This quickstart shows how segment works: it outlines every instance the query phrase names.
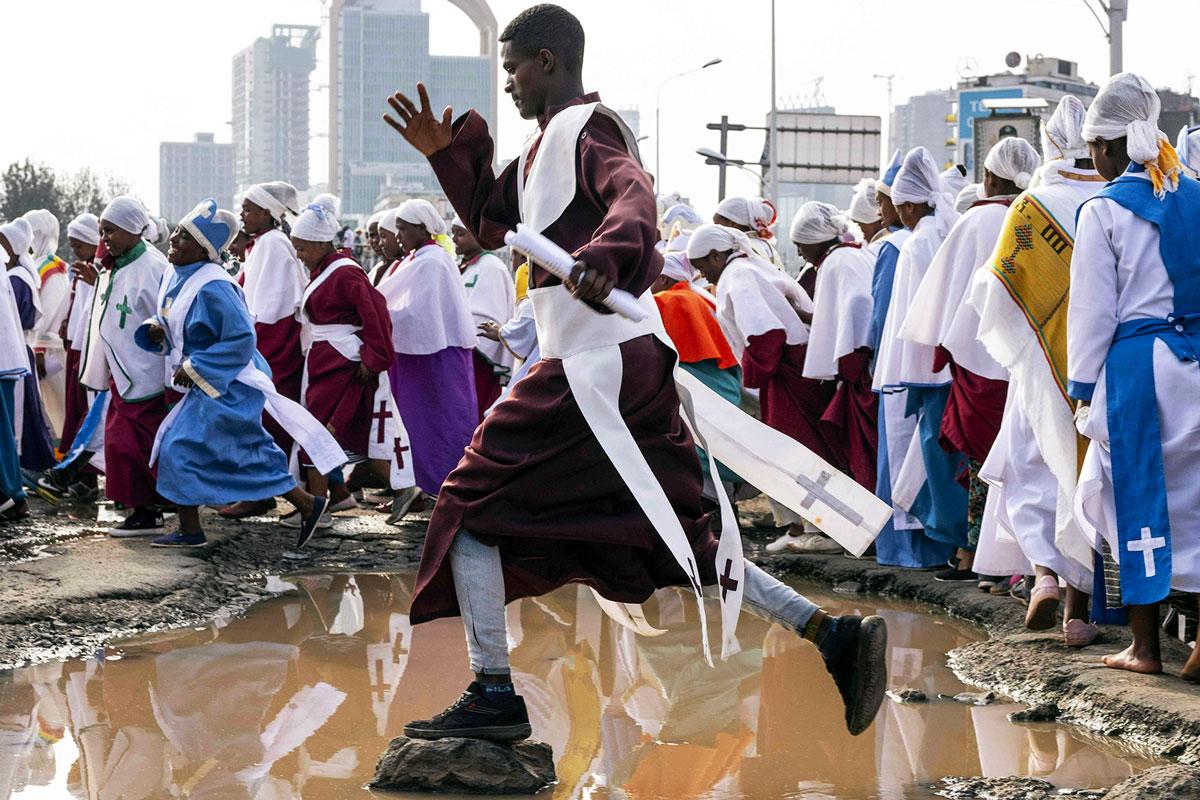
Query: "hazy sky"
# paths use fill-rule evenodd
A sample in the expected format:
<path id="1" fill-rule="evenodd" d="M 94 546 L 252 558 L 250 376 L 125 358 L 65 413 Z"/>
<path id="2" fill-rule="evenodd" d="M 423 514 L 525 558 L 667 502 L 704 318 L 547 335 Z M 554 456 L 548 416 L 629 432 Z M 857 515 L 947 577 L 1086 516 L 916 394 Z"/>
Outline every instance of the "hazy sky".
<path id="1" fill-rule="evenodd" d="M 6 123 L 0 131 L 0 165 L 28 156 L 62 169 L 90 168 L 123 176 L 152 208 L 158 203 L 158 142 L 190 140 L 195 131 L 215 131 L 218 141 L 230 141 L 231 57 L 276 23 L 323 24 L 321 0 L 206 0 L 202 3 L 173 0 L 42 0 L 4 3 L 5 47 L 1 58 L 8 81 Z M 1108 68 L 1107 41 L 1082 0 L 778 0 L 778 93 L 783 106 L 810 96 L 819 77 L 825 102 L 845 113 L 886 114 L 886 88 L 874 73 L 895 73 L 895 100 L 954 83 L 961 60 L 973 57 L 982 73 L 1002 70 L 1005 53 L 1044 54 L 1079 62 L 1081 76 L 1100 83 Z M 734 121 L 761 125 L 769 103 L 769 0 L 559 0 L 580 17 L 587 31 L 586 84 L 612 106 L 640 108 L 643 156 L 653 169 L 655 95 L 662 78 L 719 57 L 725 63 L 670 82 L 662 99 L 663 187 L 687 194 L 704 211 L 716 202 L 716 170 L 693 153 L 697 147 L 716 145 L 716 134 L 703 127 L 725 113 Z M 1142 73 L 1156 85 L 1186 90 L 1191 73 L 1200 73 L 1200 52 L 1187 33 L 1200 30 L 1200 0 L 1133 0 L 1125 30 L 1125 68 Z M 468 19 L 444 0 L 421 0 L 431 16 L 434 53 L 476 53 L 478 38 Z M 500 154 L 514 157 L 531 129 L 504 96 L 500 102 Z M 313 134 L 325 133 L 327 41 L 321 40 L 313 86 Z M 762 133 L 731 133 L 731 155 L 754 159 L 762 149 Z M 313 138 L 312 178 L 325 179 L 324 138 Z M 523 0 L 492 0 L 501 25 L 528 3 Z M 755 179 L 733 169 L 729 191 L 752 192 Z"/>

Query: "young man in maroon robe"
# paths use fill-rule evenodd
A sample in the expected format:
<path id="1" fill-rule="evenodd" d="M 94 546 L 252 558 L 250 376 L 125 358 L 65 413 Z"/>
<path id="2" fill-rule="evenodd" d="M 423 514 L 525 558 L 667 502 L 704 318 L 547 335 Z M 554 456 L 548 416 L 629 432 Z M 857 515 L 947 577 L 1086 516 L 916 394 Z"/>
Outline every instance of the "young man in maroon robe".
<path id="1" fill-rule="evenodd" d="M 423 738 L 468 737 L 514 740 L 530 736 L 528 714 L 511 681 L 503 607 L 507 600 L 543 594 L 570 582 L 584 583 L 617 603 L 641 603 L 660 587 L 690 582 L 596 439 L 573 393 L 561 360 L 544 357 L 480 425 L 464 457 L 443 486 L 428 529 L 411 611 L 414 624 L 461 613 L 476 679 L 458 701 L 436 717 L 408 724 L 406 735 Z M 566 288 L 576 300 L 594 305 L 616 287 L 640 296 L 657 277 L 663 264 L 655 249 L 657 216 L 653 189 L 612 112 L 597 106 L 575 138 L 575 194 L 542 233 L 579 259 Z M 678 517 L 704 584 L 717 583 L 714 559 L 717 545 L 701 506 L 701 473 L 692 440 L 682 422 L 673 381 L 674 353 L 650 334 L 619 343 L 622 370 L 618 413 Z M 459 215 L 484 247 L 497 247 L 522 218 L 517 171 L 536 160 L 540 137 L 525 158 L 493 173 L 493 142 L 481 117 L 472 111 L 453 123 L 451 108 L 435 117 L 423 85 L 418 84 L 419 106 L 399 92 L 388 100 L 399 119 L 386 120 L 430 162 Z M 746 601 L 818 644 L 846 702 L 848 727 L 856 734 L 871 724 L 885 677 L 883 622 L 830 616 L 750 563 L 745 564 Z M 581 75 L 585 34 L 577 19 L 556 5 L 539 5 L 522 12 L 500 35 L 507 90 L 524 118 L 537 120 L 544 136 L 558 114 L 600 100 L 584 91 Z M 552 290 L 561 283 L 534 264 L 532 284 Z M 563 158 L 550 148 L 548 158 Z"/>

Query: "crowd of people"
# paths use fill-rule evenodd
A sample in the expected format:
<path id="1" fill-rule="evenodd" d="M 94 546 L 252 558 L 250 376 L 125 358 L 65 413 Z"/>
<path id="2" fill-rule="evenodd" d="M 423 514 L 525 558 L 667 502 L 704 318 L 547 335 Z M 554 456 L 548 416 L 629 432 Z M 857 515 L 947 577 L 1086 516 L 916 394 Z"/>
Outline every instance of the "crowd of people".
<path id="1" fill-rule="evenodd" d="M 1127 611 L 1135 640 L 1109 667 L 1159 672 L 1158 605 L 1171 591 L 1200 592 L 1197 412 L 1184 400 L 1200 387 L 1197 365 L 1200 185 L 1189 175 L 1200 163 L 1200 130 L 1181 133 L 1178 151 L 1157 128 L 1159 97 L 1139 75 L 1114 75 L 1089 107 L 1067 95 L 1044 126 L 1040 150 L 1019 137 L 992 146 L 978 185 L 922 148 L 895 154 L 880 176 L 859 182 L 848 209 L 808 201 L 785 231 L 806 263 L 797 277 L 782 268 L 774 207 L 755 196 L 723 199 L 708 221 L 687 204 L 656 197 L 626 126 L 581 86 L 583 32 L 574 16 L 548 5 L 521 14 L 501 37 L 510 94 L 543 135 L 501 174 L 492 172 L 493 143 L 479 115 L 433 115 L 423 86 L 417 102 L 397 93 L 388 122 L 430 162 L 458 216 L 450 220 L 422 198 L 374 213 L 364 229 L 372 257 L 356 261 L 332 195 L 300 207 L 295 187 L 278 181 L 249 187 L 236 214 L 207 199 L 176 224 L 165 256 L 154 244 L 162 228 L 132 196 L 67 222 L 72 265 L 56 257 L 60 222 L 42 209 L 0 226 L 9 279 L 0 290 L 0 516 L 11 522 L 29 515 L 28 488 L 52 502 L 94 500 L 102 494 L 126 512 L 111 536 L 152 536 L 155 547 L 205 547 L 201 506 L 233 519 L 264 516 L 284 496 L 294 509 L 277 517 L 304 544 L 338 512 L 373 503 L 393 521 L 436 500 L 412 603 L 413 622 L 462 613 L 476 683 L 443 715 L 409 725 L 408 735 L 528 736 L 528 718 L 513 688 L 504 633 L 503 602 L 578 581 L 590 585 L 637 628 L 635 605 L 664 584 L 714 584 L 818 645 L 843 697 L 852 733 L 869 726 L 883 693 L 883 621 L 829 615 L 752 565 L 723 559 L 715 532 L 724 502 L 757 494 L 733 469 L 710 460 L 684 424 L 671 377 L 677 367 L 845 473 L 894 509 L 870 552 L 881 566 L 938 570 L 936 578 L 1023 597 L 1032 631 L 1061 624 L 1066 645 L 1087 647 L 1113 612 Z M 541 265 L 504 250 L 503 234 L 523 220 L 579 259 L 565 290 Z M 781 530 L 770 552 L 839 553 L 843 549 L 799 509 L 775 503 L 763 524 Z M 657 314 L 643 327 L 595 310 L 613 288 L 652 297 Z M 661 495 L 681 553 L 653 510 Z M 1192 657 L 1183 677 L 1200 681 L 1200 657 Z M 177 530 L 164 528 L 164 509 L 178 512 Z"/>

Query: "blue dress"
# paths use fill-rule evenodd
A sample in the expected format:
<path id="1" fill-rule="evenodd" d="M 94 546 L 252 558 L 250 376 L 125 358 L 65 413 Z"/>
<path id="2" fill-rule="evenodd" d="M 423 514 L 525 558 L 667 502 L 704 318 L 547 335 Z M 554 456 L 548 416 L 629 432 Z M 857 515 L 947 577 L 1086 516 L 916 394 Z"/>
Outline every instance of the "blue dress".
<path id="1" fill-rule="evenodd" d="M 223 505 L 245 500 L 258 500 L 285 494 L 297 485 L 288 468 L 288 459 L 263 427 L 264 396 L 262 392 L 234 380 L 250 361 L 269 376 L 269 367 L 257 351 L 253 321 L 236 284 L 214 280 L 199 290 L 185 320 L 183 353 L 193 369 L 218 396 L 213 398 L 199 384 L 186 393 L 179 414 L 164 435 L 159 449 L 157 491 L 165 498 L 182 506 Z M 176 297 L 186 280 L 203 266 L 203 262 L 177 268 L 165 297 Z M 161 347 L 149 341 L 145 325 L 135 333 L 135 341 L 143 348 L 158 353 Z"/>
<path id="2" fill-rule="evenodd" d="M 22 468 L 35 472 L 41 472 L 53 466 L 56 462 L 50 431 L 45 416 L 33 351 L 27 348 L 30 370 L 23 378 L 23 428 L 20 445 L 20 464 Z M 35 326 L 37 312 L 30 287 L 20 278 L 9 276 L 16 301 L 21 328 L 26 332 Z"/>

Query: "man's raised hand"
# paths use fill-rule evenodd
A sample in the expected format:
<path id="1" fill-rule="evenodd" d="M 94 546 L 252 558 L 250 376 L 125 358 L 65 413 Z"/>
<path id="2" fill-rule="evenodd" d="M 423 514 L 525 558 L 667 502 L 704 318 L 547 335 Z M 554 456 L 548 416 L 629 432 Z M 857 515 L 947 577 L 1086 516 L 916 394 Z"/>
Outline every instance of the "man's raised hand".
<path id="1" fill-rule="evenodd" d="M 432 114 L 428 93 L 423 83 L 418 83 L 417 88 L 420 105 L 420 109 L 403 93 L 397 92 L 387 100 L 389 104 L 399 118 L 398 120 L 387 114 L 382 118 L 399 133 L 416 149 L 425 156 L 429 156 L 449 146 L 452 139 L 452 108 L 448 106 L 444 109 L 440 121 Z"/>

